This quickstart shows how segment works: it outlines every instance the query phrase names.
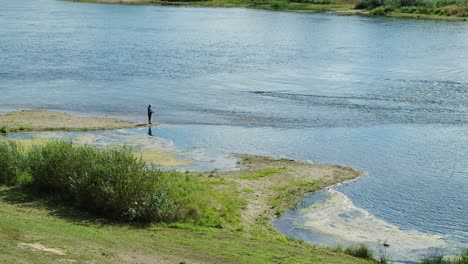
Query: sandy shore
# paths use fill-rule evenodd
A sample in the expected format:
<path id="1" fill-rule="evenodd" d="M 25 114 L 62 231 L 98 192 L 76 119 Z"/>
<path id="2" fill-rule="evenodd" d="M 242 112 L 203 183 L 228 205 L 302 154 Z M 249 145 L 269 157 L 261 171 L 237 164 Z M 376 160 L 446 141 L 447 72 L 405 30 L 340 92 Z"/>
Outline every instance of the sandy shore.
<path id="1" fill-rule="evenodd" d="M 136 122 L 126 121 L 109 118 L 83 117 L 75 117 L 65 113 L 43 110 L 22 110 L 24 111 L 11 112 L 0 116 L 0 128 L 5 127 L 9 130 L 14 132 L 29 131 L 61 130 L 67 131 L 78 130 L 102 130 L 126 128 L 134 127 L 139 124 Z"/>

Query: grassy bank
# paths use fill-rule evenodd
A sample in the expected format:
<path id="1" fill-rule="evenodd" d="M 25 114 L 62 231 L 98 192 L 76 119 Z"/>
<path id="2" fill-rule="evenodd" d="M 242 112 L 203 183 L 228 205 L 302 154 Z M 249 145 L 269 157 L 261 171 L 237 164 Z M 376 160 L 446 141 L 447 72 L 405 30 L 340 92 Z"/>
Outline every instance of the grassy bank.
<path id="1" fill-rule="evenodd" d="M 341 181 L 357 177 L 359 173 L 351 169 L 325 165 L 315 165 L 287 160 L 276 160 L 264 157 L 239 156 L 239 171 L 227 172 L 189 173 L 161 172 L 149 167 L 126 150 L 98 150 L 83 146 L 74 146 L 68 143 L 50 142 L 44 145 L 26 149 L 14 143 L 0 143 L 0 179 L 5 187 L 0 188 L 0 262 L 42 263 L 64 261 L 111 263 L 119 262 L 200 263 L 362 263 L 367 261 L 329 250 L 319 249 L 305 243 L 287 239 L 272 228 L 269 220 L 279 213 L 294 206 L 308 192 Z M 169 214 L 153 213 L 161 212 L 160 207 L 168 209 Z M 129 217 L 133 209 L 133 217 Z"/>
<path id="2" fill-rule="evenodd" d="M 238 7 L 260 9 L 284 11 L 313 12 L 333 12 L 343 15 L 358 15 L 385 16 L 403 18 L 450 20 L 466 21 L 468 14 L 468 4 L 467 0 L 291 0 L 230 0 L 186 1 L 142 0 L 70 0 L 76 2 L 85 2 L 115 4 L 148 5 L 148 4 L 165 5 L 190 6 L 211 7 Z"/>

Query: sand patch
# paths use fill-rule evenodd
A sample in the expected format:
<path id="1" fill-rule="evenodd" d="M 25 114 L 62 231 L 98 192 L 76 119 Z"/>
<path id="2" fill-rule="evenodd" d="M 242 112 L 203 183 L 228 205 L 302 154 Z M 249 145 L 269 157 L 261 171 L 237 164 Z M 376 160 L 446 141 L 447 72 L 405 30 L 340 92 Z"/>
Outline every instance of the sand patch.
<path id="1" fill-rule="evenodd" d="M 13 128 L 22 126 L 27 127 L 28 130 L 38 131 L 51 130 L 93 130 L 114 129 L 136 127 L 137 123 L 136 122 L 126 121 L 109 118 L 83 117 L 75 117 L 65 113 L 62 113 L 45 110 L 22 110 L 24 111 L 11 112 L 0 116 L 0 127 L 4 126 L 9 128 Z"/>
<path id="2" fill-rule="evenodd" d="M 60 249 L 52 248 L 45 247 L 45 246 L 39 243 L 20 243 L 19 242 L 18 247 L 28 249 L 35 251 L 48 253 L 60 255 L 66 255 L 66 253 Z"/>

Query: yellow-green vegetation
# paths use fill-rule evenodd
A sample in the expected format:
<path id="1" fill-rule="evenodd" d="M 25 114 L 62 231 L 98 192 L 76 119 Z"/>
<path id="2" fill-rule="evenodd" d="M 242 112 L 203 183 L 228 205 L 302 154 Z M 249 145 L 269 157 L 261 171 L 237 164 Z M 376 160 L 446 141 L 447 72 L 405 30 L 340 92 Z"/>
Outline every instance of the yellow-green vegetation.
<path id="1" fill-rule="evenodd" d="M 244 174 L 239 177 L 242 179 L 256 179 L 272 175 L 280 172 L 287 169 L 286 167 L 281 167 L 283 168 L 266 168 L 257 173 L 248 174 Z"/>
<path id="2" fill-rule="evenodd" d="M 352 169 L 325 165 L 316 165 L 288 160 L 277 160 L 265 157 L 239 156 L 241 170 L 228 172 L 193 173 L 163 172 L 146 164 L 127 150 L 97 149 L 86 146 L 77 146 L 64 142 L 50 142 L 26 149 L 14 142 L 1 142 L 0 147 L 0 182 L 5 186 L 0 188 L 0 262 L 15 263 L 85 262 L 108 263 L 178 263 L 182 262 L 199 263 L 366 263 L 367 261 L 286 238 L 274 230 L 269 220 L 273 218 L 275 211 L 294 207 L 306 192 L 341 181 L 357 177 L 359 173 Z M 292 192 L 294 196 L 271 207 L 268 202 L 274 197 L 284 197 L 286 192 Z M 241 175 L 264 175 L 268 170 L 268 176 L 244 179 Z M 272 186 L 286 186 L 278 189 Z"/>
<path id="3" fill-rule="evenodd" d="M 4 125 L 0 127 L 0 134 L 6 134 L 10 133 L 25 132 L 30 131 L 33 129 L 29 126 L 27 125 L 23 125 L 19 124 L 21 125 L 13 125 L 8 126 Z"/>

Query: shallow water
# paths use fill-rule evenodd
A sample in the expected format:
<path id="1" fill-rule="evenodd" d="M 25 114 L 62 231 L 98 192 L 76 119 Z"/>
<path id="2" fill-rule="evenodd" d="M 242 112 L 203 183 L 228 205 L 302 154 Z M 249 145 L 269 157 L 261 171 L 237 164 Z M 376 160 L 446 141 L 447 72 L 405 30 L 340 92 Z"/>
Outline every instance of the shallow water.
<path id="1" fill-rule="evenodd" d="M 331 230 L 326 228 L 304 211 L 284 215 L 294 217 L 285 224 L 275 223 L 283 232 L 320 244 L 345 244 L 349 240 L 360 241 L 360 230 L 353 233 L 352 222 L 380 230 L 402 231 L 401 237 L 426 235 L 443 242 L 442 248 L 448 252 L 468 246 L 468 160 L 468 23 L 390 19 L 320 14 L 301 14 L 238 9 L 188 8 L 83 4 L 48 0 L 20 0 L 3 2 L 0 12 L 0 112 L 26 108 L 47 108 L 85 115 L 110 116 L 145 121 L 146 104 L 152 103 L 159 114 L 154 117 L 164 125 L 154 128 L 153 134 L 173 145 L 180 155 L 200 151 L 204 165 L 198 169 L 231 166 L 231 161 L 210 162 L 219 154 L 250 153 L 353 166 L 365 172 L 365 176 L 354 182 L 333 189 L 342 194 L 327 206 L 330 213 L 337 206 L 346 212 L 329 221 L 338 224 L 347 220 L 351 225 Z M 397 259 L 404 259 L 427 252 L 434 242 L 417 241 L 425 250 L 408 251 Z M 124 137 L 147 136 L 144 129 L 122 131 Z M 371 217 L 350 217 L 364 212 Z"/>

